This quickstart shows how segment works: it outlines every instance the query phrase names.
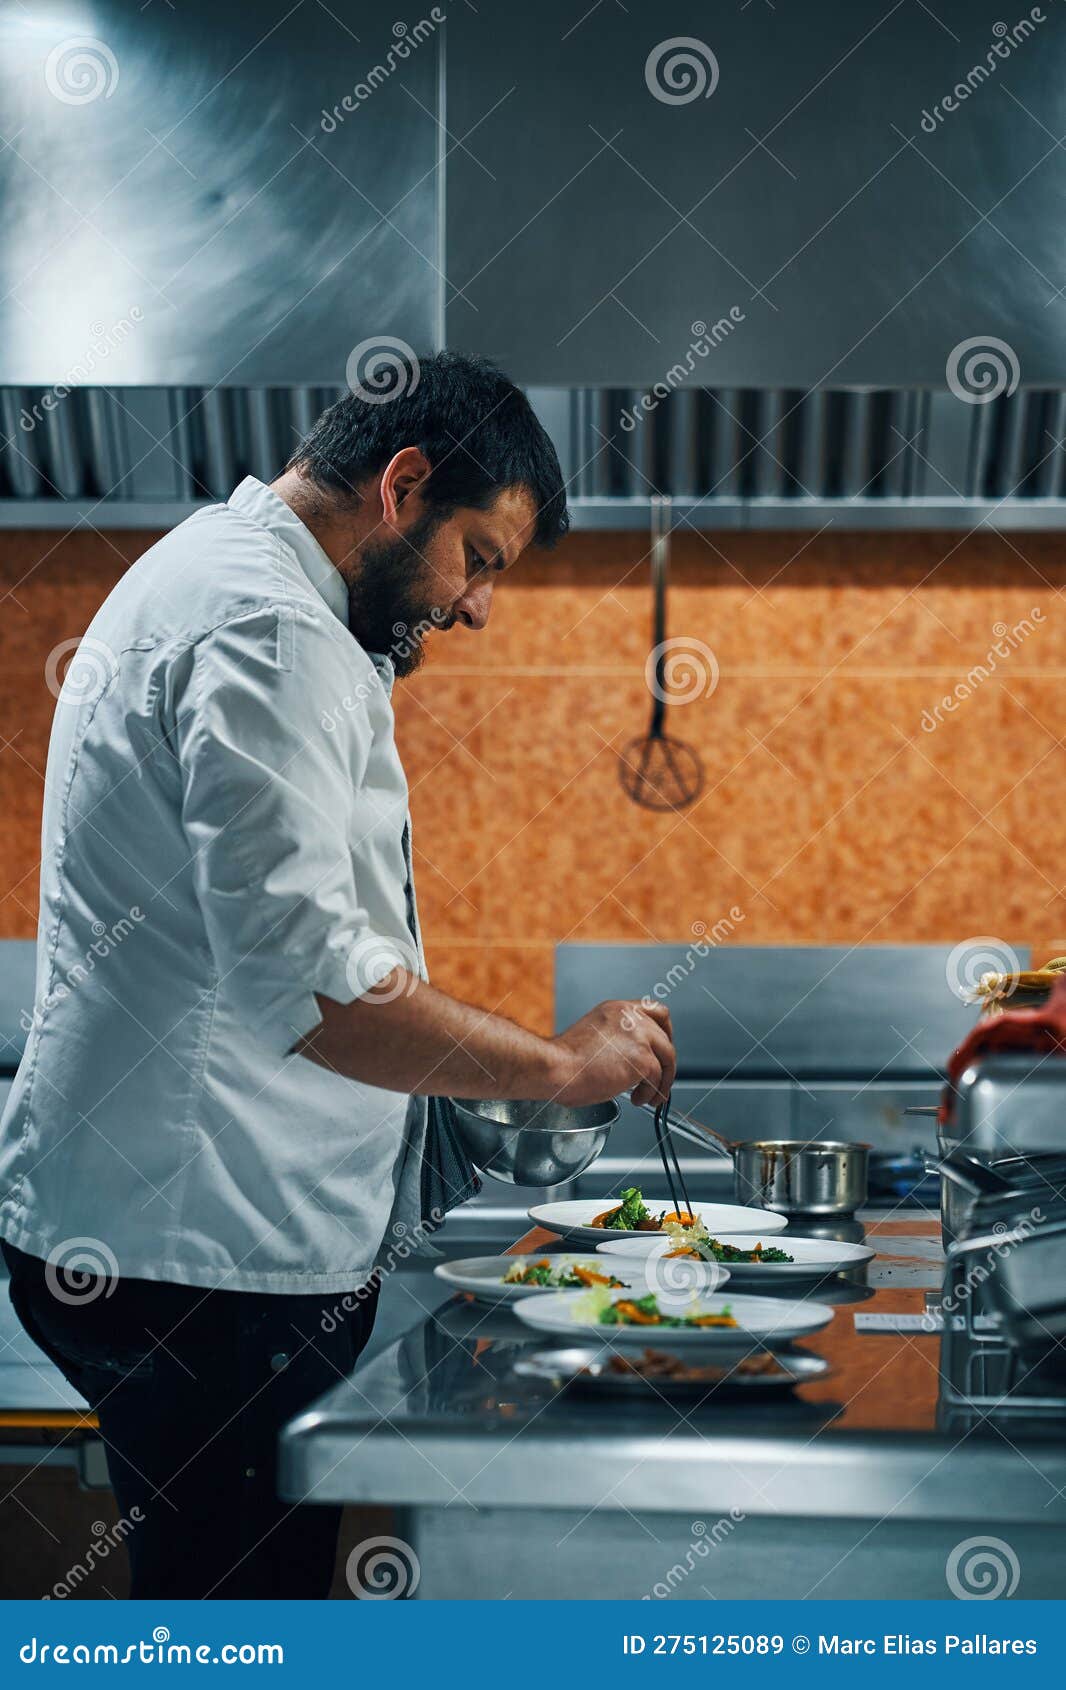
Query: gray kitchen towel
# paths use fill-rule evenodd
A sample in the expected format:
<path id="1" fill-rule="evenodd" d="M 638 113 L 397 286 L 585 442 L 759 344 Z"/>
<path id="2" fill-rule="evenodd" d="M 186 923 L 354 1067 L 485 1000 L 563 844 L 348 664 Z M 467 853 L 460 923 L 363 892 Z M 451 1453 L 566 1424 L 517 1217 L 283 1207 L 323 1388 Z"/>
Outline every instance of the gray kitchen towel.
<path id="1" fill-rule="evenodd" d="M 454 1110 L 450 1098 L 432 1096 L 427 1099 L 428 1111 L 421 1176 L 421 1202 L 423 1226 L 428 1233 L 442 1223 L 449 1210 L 479 1193 L 483 1184 L 460 1142 L 454 1121 Z"/>
<path id="2" fill-rule="evenodd" d="M 430 1096 L 427 1100 L 427 1120 L 422 1155 L 421 1182 L 421 1218 L 424 1231 L 429 1234 L 442 1224 L 448 1212 L 481 1191 L 482 1182 L 461 1143 L 455 1123 L 452 1103 L 448 1097 Z M 427 977 L 414 889 L 410 816 L 403 831 L 403 847 L 406 875 L 405 891 L 408 923 L 416 947 L 421 974 Z"/>

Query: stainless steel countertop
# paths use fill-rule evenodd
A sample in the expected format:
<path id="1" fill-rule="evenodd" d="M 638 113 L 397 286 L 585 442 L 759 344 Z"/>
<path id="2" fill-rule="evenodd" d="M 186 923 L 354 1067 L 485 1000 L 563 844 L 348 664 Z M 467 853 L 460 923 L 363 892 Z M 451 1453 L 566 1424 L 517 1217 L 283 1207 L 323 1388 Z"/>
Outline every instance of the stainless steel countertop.
<path id="1" fill-rule="evenodd" d="M 722 1512 L 735 1508 L 754 1515 L 1062 1524 L 1066 1519 L 1066 1446 L 1060 1429 L 1010 1426 L 1009 1436 L 989 1426 L 950 1435 L 937 1427 L 939 1337 L 923 1334 L 859 1334 L 854 1327 L 855 1311 L 921 1312 L 925 1291 L 940 1284 L 933 1223 L 919 1214 L 903 1219 L 871 1224 L 867 1235 L 880 1252 L 867 1269 L 823 1283 L 813 1296 L 838 1304 L 834 1321 L 803 1346 L 830 1359 L 833 1374 L 772 1405 L 671 1405 L 653 1396 L 641 1404 L 561 1393 L 513 1373 L 517 1353 L 545 1344 L 508 1313 L 453 1298 L 362 1366 L 288 1426 L 282 1440 L 280 1485 L 287 1498 L 440 1507 L 490 1507 Z M 539 1250 L 544 1233 L 528 1240 Z"/>

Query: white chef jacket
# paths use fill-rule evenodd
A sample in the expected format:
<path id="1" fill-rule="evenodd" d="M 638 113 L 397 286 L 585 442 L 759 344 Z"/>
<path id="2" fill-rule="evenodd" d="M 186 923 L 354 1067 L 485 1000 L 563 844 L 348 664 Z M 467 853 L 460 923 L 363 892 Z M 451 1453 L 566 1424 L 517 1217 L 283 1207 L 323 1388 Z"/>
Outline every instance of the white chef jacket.
<path id="1" fill-rule="evenodd" d="M 288 1051 L 320 1021 L 315 992 L 347 1004 L 398 963 L 425 973 L 405 901 L 407 786 L 394 741 L 390 662 L 368 657 L 348 630 L 346 585 L 308 529 L 273 491 L 249 476 L 227 503 L 198 512 L 151 548 L 126 574 L 99 610 L 67 672 L 55 713 L 45 784 L 36 1003 L 25 1012 L 26 1050 L 0 1126 L 0 1236 L 35 1256 L 100 1263 L 100 1272 L 209 1287 L 286 1292 L 349 1291 L 365 1281 L 391 1242 L 419 1225 L 419 1174 L 426 1119 L 425 1101 L 355 1082 Z"/>

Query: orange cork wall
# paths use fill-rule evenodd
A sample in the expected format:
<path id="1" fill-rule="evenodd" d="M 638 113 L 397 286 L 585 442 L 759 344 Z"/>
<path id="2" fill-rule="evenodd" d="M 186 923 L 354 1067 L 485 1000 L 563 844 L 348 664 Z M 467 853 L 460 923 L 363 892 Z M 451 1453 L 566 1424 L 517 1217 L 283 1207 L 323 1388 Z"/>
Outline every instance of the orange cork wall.
<path id="1" fill-rule="evenodd" d="M 440 986 L 546 1030 L 552 1025 L 552 950 L 559 940 L 688 941 L 704 927 L 732 943 L 952 942 L 983 933 L 1034 946 L 1039 957 L 1066 948 L 1066 777 L 1066 545 L 1059 535 L 833 534 L 697 534 L 683 529 L 675 536 L 668 634 L 695 642 L 696 669 L 680 665 L 676 682 L 699 695 L 668 710 L 668 730 L 698 750 L 707 784 L 699 802 L 681 814 L 654 814 L 633 806 L 618 780 L 618 750 L 646 726 L 651 703 L 643 673 L 651 626 L 646 538 L 641 534 L 574 535 L 550 557 L 523 561 L 500 587 L 487 633 L 438 636 L 424 670 L 397 690 L 398 735 L 410 778 L 418 886 L 431 970 Z M 49 652 L 83 631 L 98 603 L 152 536 L 21 532 L 0 536 L 4 613 L 0 634 L 0 937 L 30 937 L 35 927 L 41 781 L 53 700 L 44 679 Z"/>

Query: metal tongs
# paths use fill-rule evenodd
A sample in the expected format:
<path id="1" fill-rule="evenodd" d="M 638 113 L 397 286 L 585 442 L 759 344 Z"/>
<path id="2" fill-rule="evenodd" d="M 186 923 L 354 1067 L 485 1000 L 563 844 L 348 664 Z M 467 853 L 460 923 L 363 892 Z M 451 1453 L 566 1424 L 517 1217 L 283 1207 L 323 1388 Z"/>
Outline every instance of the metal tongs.
<path id="1" fill-rule="evenodd" d="M 715 1130 L 702 1123 L 697 1122 L 673 1107 L 669 1095 L 665 1109 L 649 1103 L 638 1106 L 654 1116 L 662 1118 L 662 1126 L 666 1133 L 674 1135 L 705 1149 L 714 1147 L 724 1151 L 731 1159 L 738 1143 L 726 1138 Z"/>
<path id="2" fill-rule="evenodd" d="M 687 1192 L 680 1162 L 673 1144 L 671 1134 L 674 1129 L 670 1120 L 671 1097 L 668 1092 L 665 1102 L 658 1106 L 645 1105 L 653 1113 L 656 1142 L 673 1206 L 673 1211 L 680 1221 L 682 1215 L 695 1219 L 695 1211 Z M 684 1207 L 679 1201 L 679 1191 Z"/>

